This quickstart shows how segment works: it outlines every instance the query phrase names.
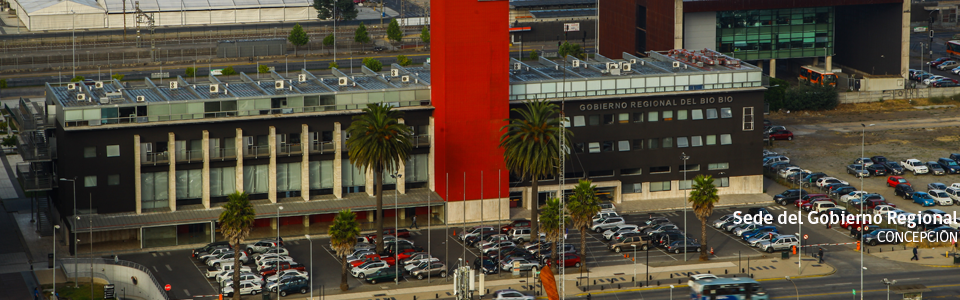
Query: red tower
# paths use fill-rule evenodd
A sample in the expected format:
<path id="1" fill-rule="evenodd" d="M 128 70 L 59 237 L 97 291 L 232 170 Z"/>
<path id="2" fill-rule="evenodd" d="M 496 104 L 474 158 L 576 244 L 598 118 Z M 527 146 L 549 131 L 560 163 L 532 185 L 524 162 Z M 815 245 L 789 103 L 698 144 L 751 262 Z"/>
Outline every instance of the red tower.
<path id="1" fill-rule="evenodd" d="M 435 159 L 434 166 L 437 193 L 448 201 L 474 200 L 481 199 L 480 173 L 483 173 L 483 199 L 493 199 L 500 195 L 506 199 L 508 195 L 508 178 L 503 159 L 503 150 L 499 148 L 500 130 L 509 114 L 509 71 L 508 0 L 442 0 L 431 2 L 431 97 L 434 108 Z M 477 219 L 479 212 L 471 210 L 467 219 Z M 498 171 L 502 173 L 498 185 Z"/>

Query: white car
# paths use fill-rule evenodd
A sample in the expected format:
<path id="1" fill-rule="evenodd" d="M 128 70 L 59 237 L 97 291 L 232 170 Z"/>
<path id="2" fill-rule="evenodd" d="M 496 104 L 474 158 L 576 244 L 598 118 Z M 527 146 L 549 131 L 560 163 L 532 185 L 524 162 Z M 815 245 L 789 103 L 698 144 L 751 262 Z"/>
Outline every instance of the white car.
<path id="1" fill-rule="evenodd" d="M 354 252 L 346 257 L 346 261 L 351 261 L 363 258 L 367 256 L 368 255 L 375 254 L 375 250 L 355 250 Z"/>
<path id="2" fill-rule="evenodd" d="M 896 209 L 896 208 L 892 206 L 888 205 L 877 205 L 873 210 L 873 214 L 885 215 L 889 212 L 897 210 Z"/>
<path id="3" fill-rule="evenodd" d="M 956 219 L 951 223 L 947 225 L 953 228 L 960 230 L 960 218 Z"/>
<path id="4" fill-rule="evenodd" d="M 254 260 L 254 262 L 258 264 L 262 261 L 264 261 L 272 259 L 276 259 L 285 260 L 289 259 L 289 256 L 274 254 L 270 254 L 266 255 L 261 255 L 257 256 Z"/>
<path id="5" fill-rule="evenodd" d="M 614 217 L 619 217 L 619 214 L 615 212 L 604 212 L 602 211 L 593 217 L 593 222 L 597 222 L 605 218 Z"/>
<path id="6" fill-rule="evenodd" d="M 928 85 L 932 82 L 936 81 L 942 78 L 947 78 L 944 76 L 938 75 L 934 75 L 923 80 L 922 83 L 926 85 Z"/>
<path id="7" fill-rule="evenodd" d="M 858 158 L 854 160 L 853 164 L 862 165 L 865 167 L 867 167 L 873 165 L 874 163 L 871 158 L 865 157 L 861 158 Z"/>
<path id="8" fill-rule="evenodd" d="M 247 281 L 245 282 L 240 282 L 239 294 L 244 295 L 250 295 L 257 294 L 262 291 L 261 283 L 256 281 Z M 234 294 L 234 289 L 233 284 L 222 288 L 222 293 L 226 296 L 230 297 Z"/>
<path id="9" fill-rule="evenodd" d="M 241 272 L 240 277 L 241 282 L 245 281 L 250 280 L 262 281 L 260 274 L 249 272 Z M 233 280 L 233 271 L 224 271 L 216 276 L 216 281 L 222 283 L 228 280 Z"/>
<path id="10" fill-rule="evenodd" d="M 869 194 L 869 192 L 863 191 L 854 191 L 840 197 L 840 202 L 843 203 L 847 203 L 851 201 L 852 200 L 856 200 L 860 199 L 864 195 Z"/>
<path id="11" fill-rule="evenodd" d="M 613 203 L 607 202 L 602 202 L 604 203 L 600 203 L 601 211 L 606 212 L 614 212 L 616 211 L 616 207 Z"/>
<path id="12" fill-rule="evenodd" d="M 215 259 L 209 259 L 206 261 L 206 265 L 216 267 L 223 263 L 227 261 L 232 262 L 234 261 L 235 253 L 231 252 Z M 249 260 L 248 256 L 247 256 L 246 252 L 240 251 L 240 262 L 245 265 Z"/>
<path id="13" fill-rule="evenodd" d="M 354 245 L 354 250 L 371 250 L 376 248 L 376 245 L 372 243 L 366 242 L 359 242 Z"/>
<path id="14" fill-rule="evenodd" d="M 850 184 L 848 182 L 834 177 L 822 177 L 816 181 L 816 185 L 819 187 L 823 187 L 832 183 L 841 183 L 845 185 L 846 185 Z"/>
<path id="15" fill-rule="evenodd" d="M 907 170 L 912 171 L 914 175 L 925 174 L 929 172 L 929 170 L 925 164 L 919 160 L 915 159 L 908 159 L 899 163 Z"/>
<path id="16" fill-rule="evenodd" d="M 278 262 L 294 262 L 293 258 L 292 258 L 288 256 L 278 256 L 274 257 L 270 257 L 264 258 L 256 262 L 258 269 L 262 269 L 264 266 L 268 266 L 276 264 Z"/>
<path id="17" fill-rule="evenodd" d="M 624 219 L 620 217 L 609 217 L 595 222 L 592 225 L 590 229 L 598 233 L 600 233 L 607 229 L 615 227 L 624 224 Z"/>
<path id="18" fill-rule="evenodd" d="M 952 186 L 948 187 L 945 191 L 955 203 L 960 203 L 960 187 L 956 187 Z M 954 183 L 955 186 L 958 183 Z"/>
<path id="19" fill-rule="evenodd" d="M 387 263 L 383 261 L 371 261 L 360 265 L 351 269 L 351 275 L 358 278 L 365 278 L 366 275 L 369 275 L 374 273 L 381 269 L 389 267 Z"/>
<path id="20" fill-rule="evenodd" d="M 802 168 L 798 167 L 788 167 L 779 171 L 779 177 L 782 178 L 786 178 L 791 174 L 795 172 L 799 172 L 804 171 Z"/>
<path id="21" fill-rule="evenodd" d="M 232 248 L 223 247 L 225 248 L 217 248 L 212 250 L 208 253 L 199 257 L 198 260 L 205 263 L 207 260 L 211 259 L 218 258 L 229 252 L 233 252 Z"/>
<path id="22" fill-rule="evenodd" d="M 280 248 L 271 248 L 260 254 L 260 256 L 267 255 L 276 255 L 289 256 L 289 252 L 286 248 L 282 247 L 278 247 Z"/>
<path id="23" fill-rule="evenodd" d="M 516 290 L 508 289 L 498 290 L 493 293 L 493 298 L 491 299 L 498 300 L 533 300 L 536 298 L 533 296 L 525 295 L 520 292 Z"/>
<path id="24" fill-rule="evenodd" d="M 637 225 L 629 224 L 625 224 L 607 230 L 603 232 L 603 237 L 607 240 L 609 241 L 614 235 L 621 231 L 626 231 L 639 232 L 639 228 Z"/>
<path id="25" fill-rule="evenodd" d="M 218 275 L 224 272 L 232 272 L 234 264 L 233 260 L 228 262 L 223 263 L 218 267 L 207 267 L 207 278 L 214 278 Z M 240 269 L 241 273 L 246 272 L 252 272 L 251 267 L 241 265 Z"/>
<path id="26" fill-rule="evenodd" d="M 436 262 L 440 260 L 427 253 L 419 253 L 411 256 L 402 262 L 406 266 L 404 267 L 413 265 L 414 266 L 418 265 L 423 262 Z"/>
<path id="27" fill-rule="evenodd" d="M 276 274 L 270 276 L 266 278 L 266 281 L 276 281 L 278 277 L 279 278 L 285 277 L 288 276 L 294 276 L 304 278 L 309 278 L 308 272 L 295 269 L 286 269 L 288 270 L 283 270 Z"/>
<path id="28" fill-rule="evenodd" d="M 935 201 L 938 205 L 942 205 L 943 206 L 948 205 L 952 205 L 953 201 L 949 194 L 947 193 L 943 190 L 929 190 L 928 193 Z"/>

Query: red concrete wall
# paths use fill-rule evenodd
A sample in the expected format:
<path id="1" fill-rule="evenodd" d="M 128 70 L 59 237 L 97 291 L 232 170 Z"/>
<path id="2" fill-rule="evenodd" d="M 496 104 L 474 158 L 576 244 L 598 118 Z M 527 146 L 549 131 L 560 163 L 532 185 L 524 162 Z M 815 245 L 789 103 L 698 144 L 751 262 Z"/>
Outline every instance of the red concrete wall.
<path id="1" fill-rule="evenodd" d="M 509 64 L 508 1 L 442 0 L 431 2 L 431 69 L 432 103 L 435 108 L 435 173 L 437 193 L 449 201 L 481 199 L 480 172 L 484 173 L 483 197 L 488 199 L 497 195 L 497 171 L 505 169 L 502 150 L 498 147 L 501 128 L 509 112 L 508 101 L 509 89 L 508 70 Z M 508 177 L 501 176 L 501 195 L 507 195 Z M 447 174 L 449 174 L 449 191 L 447 187 Z M 464 188 L 464 173 L 467 181 Z"/>
<path id="2" fill-rule="evenodd" d="M 605 0 L 599 5 L 600 23 L 600 53 L 605 56 L 613 58 L 620 58 L 623 52 L 639 55 L 644 55 L 645 51 L 655 50 L 660 51 L 673 49 L 674 37 L 674 0 Z M 646 8 L 646 49 L 640 49 L 636 48 L 637 16 L 638 5 Z"/>

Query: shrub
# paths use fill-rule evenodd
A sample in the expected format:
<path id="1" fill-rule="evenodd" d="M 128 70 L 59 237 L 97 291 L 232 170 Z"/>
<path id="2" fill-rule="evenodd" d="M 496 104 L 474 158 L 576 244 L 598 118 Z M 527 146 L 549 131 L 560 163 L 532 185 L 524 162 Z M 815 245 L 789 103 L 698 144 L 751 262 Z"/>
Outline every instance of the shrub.
<path id="1" fill-rule="evenodd" d="M 114 74 L 110 76 L 112 77 L 111 78 L 121 81 L 122 81 L 125 76 L 124 74 Z"/>
<path id="2" fill-rule="evenodd" d="M 379 60 L 372 58 L 363 58 L 362 62 L 363 62 L 364 65 L 370 69 L 375 72 L 378 72 L 382 70 L 382 64 Z"/>
<path id="3" fill-rule="evenodd" d="M 947 98 L 943 96 L 933 96 L 928 99 L 929 102 L 933 104 L 941 104 L 947 101 Z"/>
<path id="4" fill-rule="evenodd" d="M 832 87 L 812 86 L 802 85 L 788 88 L 785 93 L 783 109 L 799 111 L 804 110 L 829 110 L 834 108 L 839 104 L 837 91 Z"/>
<path id="5" fill-rule="evenodd" d="M 270 71 L 270 70 L 269 66 L 265 65 L 259 65 L 257 69 L 258 69 L 258 73 L 269 73 Z"/>
<path id="6" fill-rule="evenodd" d="M 412 64 L 412 60 L 407 57 L 404 55 L 398 55 L 397 58 L 397 63 L 402 66 L 408 66 Z"/>
<path id="7" fill-rule="evenodd" d="M 532 60 L 538 60 L 539 58 L 539 54 L 536 50 L 532 50 L 529 55 L 529 58 Z"/>
<path id="8" fill-rule="evenodd" d="M 222 71 L 222 75 L 227 76 L 233 75 L 237 74 L 237 73 L 232 66 L 227 66 L 229 67 L 225 67 Z"/>
<path id="9" fill-rule="evenodd" d="M 7 79 L 0 79 L 0 88 L 7 88 L 8 86 Z"/>
<path id="10" fill-rule="evenodd" d="M 338 64 L 334 61 L 329 63 L 329 68 L 333 69 L 334 68 L 339 68 Z"/>
<path id="11" fill-rule="evenodd" d="M 72 82 L 81 82 L 85 80 L 85 77 L 83 76 L 78 75 L 74 77 L 69 81 Z"/>
<path id="12" fill-rule="evenodd" d="M 188 77 L 192 77 L 196 75 L 196 68 L 191 67 L 187 67 L 185 71 L 185 75 Z"/>

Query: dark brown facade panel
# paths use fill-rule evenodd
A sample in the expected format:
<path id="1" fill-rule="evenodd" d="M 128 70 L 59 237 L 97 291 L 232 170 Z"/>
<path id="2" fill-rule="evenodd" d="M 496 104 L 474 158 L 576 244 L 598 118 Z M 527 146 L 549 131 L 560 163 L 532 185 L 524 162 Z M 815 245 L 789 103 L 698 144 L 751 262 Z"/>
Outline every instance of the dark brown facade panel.
<path id="1" fill-rule="evenodd" d="M 599 33 L 600 51 L 601 55 L 609 57 L 621 57 L 621 53 L 625 52 L 630 53 L 635 53 L 636 23 L 635 13 L 637 8 L 637 2 L 646 2 L 635 0 L 615 0 L 613 1 L 603 1 L 599 3 L 600 25 Z"/>
<path id="2" fill-rule="evenodd" d="M 836 54 L 834 61 L 839 64 L 877 75 L 887 74 L 892 75 L 900 74 L 901 34 L 901 23 L 889 20 L 898 20 L 902 17 L 901 4 L 878 4 L 874 5 L 840 6 L 836 8 L 835 39 Z M 883 38 L 878 38 L 877 33 L 882 33 Z"/>

